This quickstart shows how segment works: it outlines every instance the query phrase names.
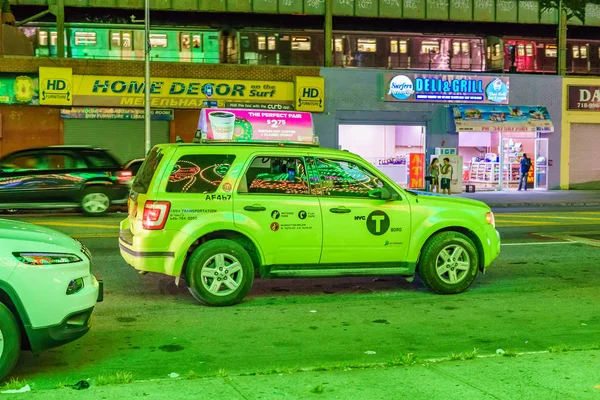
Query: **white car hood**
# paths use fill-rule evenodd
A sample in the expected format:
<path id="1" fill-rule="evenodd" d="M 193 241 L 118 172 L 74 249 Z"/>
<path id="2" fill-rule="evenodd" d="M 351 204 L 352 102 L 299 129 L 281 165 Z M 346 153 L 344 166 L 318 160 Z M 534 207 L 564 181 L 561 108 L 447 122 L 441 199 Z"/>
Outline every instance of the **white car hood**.
<path id="1" fill-rule="evenodd" d="M 10 246 L 11 250 L 16 251 L 50 251 L 50 248 L 56 247 L 55 251 L 59 252 L 67 250 L 77 252 L 81 251 L 81 244 L 69 236 L 63 233 L 50 228 L 23 222 L 3 219 L 0 219 L 0 243 L 9 241 L 13 242 Z M 5 248 L 5 245 L 0 246 Z"/>

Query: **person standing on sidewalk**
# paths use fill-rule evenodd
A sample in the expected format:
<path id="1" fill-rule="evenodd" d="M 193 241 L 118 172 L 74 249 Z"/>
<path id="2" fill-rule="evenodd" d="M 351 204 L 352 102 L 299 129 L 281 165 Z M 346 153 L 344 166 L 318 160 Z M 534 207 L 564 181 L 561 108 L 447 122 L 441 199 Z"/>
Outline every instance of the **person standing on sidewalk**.
<path id="1" fill-rule="evenodd" d="M 439 193 L 440 185 L 439 179 L 440 169 L 439 160 L 438 158 L 434 158 L 431 163 L 430 166 L 429 171 L 429 175 L 431 178 L 431 186 L 430 191 L 433 192 L 433 189 L 435 185 L 436 193 Z"/>
<path id="2" fill-rule="evenodd" d="M 520 180 L 519 184 L 518 191 L 521 191 L 522 187 L 526 192 L 527 188 L 527 179 L 528 173 L 531 167 L 531 159 L 527 157 L 527 153 L 524 153 L 523 156 L 520 161 Z"/>
<path id="3" fill-rule="evenodd" d="M 440 171 L 441 173 L 441 184 L 442 194 L 446 194 L 450 195 L 451 193 L 450 186 L 453 173 L 453 168 L 450 162 L 449 158 L 445 157 L 443 161 L 445 163 L 441 167 Z"/>

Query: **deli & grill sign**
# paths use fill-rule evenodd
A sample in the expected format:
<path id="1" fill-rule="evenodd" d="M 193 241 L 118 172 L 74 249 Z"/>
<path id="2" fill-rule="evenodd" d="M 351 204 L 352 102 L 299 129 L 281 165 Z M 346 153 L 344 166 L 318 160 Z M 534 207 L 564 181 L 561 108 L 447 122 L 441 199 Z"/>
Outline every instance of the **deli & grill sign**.
<path id="1" fill-rule="evenodd" d="M 600 111 L 600 86 L 591 86 L 569 85 L 568 88 L 568 110 L 587 111 Z"/>

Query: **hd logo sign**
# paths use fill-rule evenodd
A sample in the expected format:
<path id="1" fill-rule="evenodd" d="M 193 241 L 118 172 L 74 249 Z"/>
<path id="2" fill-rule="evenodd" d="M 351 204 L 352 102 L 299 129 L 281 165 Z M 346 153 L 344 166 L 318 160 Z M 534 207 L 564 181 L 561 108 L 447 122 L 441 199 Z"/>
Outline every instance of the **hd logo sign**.
<path id="1" fill-rule="evenodd" d="M 73 101 L 72 78 L 72 68 L 56 68 L 40 67 L 39 72 L 39 102 L 43 105 L 72 105 Z"/>
<path id="2" fill-rule="evenodd" d="M 310 77 L 296 76 L 295 81 L 295 93 L 296 91 L 295 108 L 298 111 L 313 112 L 324 112 L 324 77 Z"/>

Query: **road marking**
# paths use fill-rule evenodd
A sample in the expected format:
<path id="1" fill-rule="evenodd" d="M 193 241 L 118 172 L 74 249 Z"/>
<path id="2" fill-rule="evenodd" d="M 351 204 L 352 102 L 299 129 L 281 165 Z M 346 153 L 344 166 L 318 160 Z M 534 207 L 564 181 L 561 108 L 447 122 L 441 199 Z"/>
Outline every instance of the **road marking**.
<path id="1" fill-rule="evenodd" d="M 549 245 L 570 244 L 578 244 L 578 242 L 569 240 L 570 241 L 549 242 L 537 242 L 517 243 L 502 243 L 501 246 L 516 246 L 537 245 Z"/>
<path id="2" fill-rule="evenodd" d="M 30 221 L 30 223 L 34 224 L 52 226 L 75 227 L 99 228 L 108 229 L 117 229 L 120 227 L 117 225 L 93 224 L 77 223 L 62 222 L 40 221 Z"/>
<path id="3" fill-rule="evenodd" d="M 71 234 L 70 236 L 74 238 L 117 238 L 120 236 L 117 234 L 103 233 L 100 233 L 96 234 Z"/>

